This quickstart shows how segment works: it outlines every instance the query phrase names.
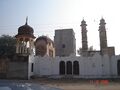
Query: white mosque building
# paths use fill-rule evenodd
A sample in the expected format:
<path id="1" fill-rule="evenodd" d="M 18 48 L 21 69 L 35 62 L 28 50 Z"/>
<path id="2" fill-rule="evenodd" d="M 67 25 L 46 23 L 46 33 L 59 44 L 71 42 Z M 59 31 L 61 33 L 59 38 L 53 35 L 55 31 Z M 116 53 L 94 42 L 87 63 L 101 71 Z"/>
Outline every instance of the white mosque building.
<path id="1" fill-rule="evenodd" d="M 35 42 L 34 41 L 35 37 L 33 34 L 34 32 L 32 28 L 27 23 L 19 28 L 18 30 L 18 34 L 16 36 L 17 43 L 16 46 L 16 53 L 23 56 L 29 56 L 28 65 L 28 78 L 32 77 L 30 76 L 42 77 L 47 76 L 45 77 L 58 78 L 66 77 L 73 78 L 119 78 L 120 76 L 120 57 L 119 55 L 115 55 L 115 52 L 114 47 L 108 47 L 107 42 L 107 38 L 105 24 L 106 24 L 104 19 L 102 18 L 100 21 L 99 28 L 100 48 L 100 50 L 99 51 L 89 50 L 88 47 L 87 34 L 87 30 L 86 26 L 88 25 L 86 23 L 83 19 L 82 21 L 80 26 L 81 26 L 82 46 L 81 51 L 80 49 L 81 54 L 80 56 L 76 56 L 76 43 L 75 34 L 73 30 L 74 29 L 63 29 L 55 30 L 55 32 L 54 41 L 53 41 L 49 38 L 46 36 L 41 36 L 37 38 Z M 35 48 L 35 55 L 32 53 L 34 48 Z"/>

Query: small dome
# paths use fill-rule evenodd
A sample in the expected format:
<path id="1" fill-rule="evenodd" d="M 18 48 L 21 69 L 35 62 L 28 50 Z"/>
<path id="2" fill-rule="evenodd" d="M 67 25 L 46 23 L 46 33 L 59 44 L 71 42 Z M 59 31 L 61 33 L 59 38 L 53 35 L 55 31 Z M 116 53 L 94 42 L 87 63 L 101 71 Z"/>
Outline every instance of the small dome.
<path id="1" fill-rule="evenodd" d="M 86 21 L 83 19 L 81 22 L 81 26 L 86 25 L 87 27 Z"/>
<path id="2" fill-rule="evenodd" d="M 102 17 L 100 21 L 104 21 L 103 22 L 105 21 Z"/>
<path id="3" fill-rule="evenodd" d="M 81 23 L 86 23 L 86 21 L 84 21 L 84 18 Z"/>
<path id="4" fill-rule="evenodd" d="M 17 33 L 16 37 L 20 35 L 25 35 L 29 36 L 33 38 L 35 38 L 34 34 L 33 36 L 34 31 L 33 28 L 28 25 L 26 21 L 26 24 L 22 26 L 21 25 L 18 29 L 18 35 Z"/>
<path id="5" fill-rule="evenodd" d="M 24 34 L 33 34 L 34 30 L 33 32 L 33 28 L 26 24 L 18 28 L 18 33 L 19 35 Z"/>
<path id="6" fill-rule="evenodd" d="M 53 42 L 49 37 L 45 36 L 41 36 L 37 38 L 35 42 L 39 41 L 40 40 L 45 40 L 47 44 L 48 43 L 53 43 Z"/>
<path id="7" fill-rule="evenodd" d="M 102 24 L 106 24 L 104 19 L 102 18 L 101 18 L 100 22 L 100 26 Z"/>

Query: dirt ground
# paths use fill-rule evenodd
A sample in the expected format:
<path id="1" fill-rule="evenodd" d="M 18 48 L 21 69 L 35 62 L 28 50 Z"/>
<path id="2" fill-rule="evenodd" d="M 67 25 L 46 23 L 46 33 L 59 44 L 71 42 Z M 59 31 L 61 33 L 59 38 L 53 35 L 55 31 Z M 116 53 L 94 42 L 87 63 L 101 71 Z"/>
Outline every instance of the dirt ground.
<path id="1" fill-rule="evenodd" d="M 118 80 L 105 80 L 107 79 L 101 80 L 90 80 L 76 79 L 52 79 L 40 78 L 38 79 L 33 79 L 32 82 L 48 86 L 53 87 L 59 88 L 63 90 L 120 90 L 120 80 L 116 79 Z"/>
<path id="2" fill-rule="evenodd" d="M 25 80 L 14 80 L 17 82 L 22 82 L 26 83 L 24 82 L 29 83 L 34 83 L 47 86 L 59 88 L 63 90 L 120 90 L 120 79 L 116 79 L 112 80 L 111 79 L 107 80 L 106 79 L 102 80 L 93 80 L 77 79 L 56 79 L 40 78 L 35 78 L 37 79 Z"/>

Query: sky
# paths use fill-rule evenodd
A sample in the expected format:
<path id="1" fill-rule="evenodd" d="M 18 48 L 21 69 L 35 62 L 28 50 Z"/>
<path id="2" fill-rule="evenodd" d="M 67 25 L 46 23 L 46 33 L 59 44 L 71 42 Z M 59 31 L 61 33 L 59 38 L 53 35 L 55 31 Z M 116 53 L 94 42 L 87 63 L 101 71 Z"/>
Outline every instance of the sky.
<path id="1" fill-rule="evenodd" d="M 119 6 L 120 1 L 118 0 L 0 0 L 0 35 L 4 34 L 8 34 L 12 36 L 16 35 L 19 27 L 25 24 L 26 17 L 28 16 L 28 23 L 32 28 L 33 26 L 35 36 L 37 37 L 42 35 L 46 35 L 52 39 L 53 41 L 54 37 L 54 32 L 56 29 L 60 29 L 73 28 L 74 32 L 75 32 L 76 42 L 76 49 L 80 48 L 82 44 L 81 43 L 81 29 L 80 24 L 84 17 L 84 21 L 85 20 L 87 24 L 87 28 L 88 32 L 87 31 L 88 39 L 88 47 L 93 46 L 94 49 L 98 50 L 100 49 L 99 44 L 100 46 L 99 39 L 99 32 L 98 32 L 100 20 L 103 16 L 104 20 L 105 18 L 106 24 L 107 38 L 108 46 L 115 46 L 115 51 L 116 55 L 120 54 L 120 28 L 120 4 Z"/>

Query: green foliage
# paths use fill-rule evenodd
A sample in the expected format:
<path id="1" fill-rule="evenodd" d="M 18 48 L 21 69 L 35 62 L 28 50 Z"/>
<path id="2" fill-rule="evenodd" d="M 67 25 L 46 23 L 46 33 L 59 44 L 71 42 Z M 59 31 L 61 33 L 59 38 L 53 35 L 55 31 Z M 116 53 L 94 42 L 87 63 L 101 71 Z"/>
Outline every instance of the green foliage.
<path id="1" fill-rule="evenodd" d="M 81 55 L 82 51 L 82 48 L 79 48 L 77 51 L 78 55 Z"/>
<path id="2" fill-rule="evenodd" d="M 11 56 L 15 54 L 15 52 L 16 46 L 15 48 L 16 41 L 14 37 L 7 35 L 3 35 L 1 36 L 0 37 L 0 56 L 7 56 L 7 57 Z"/>

